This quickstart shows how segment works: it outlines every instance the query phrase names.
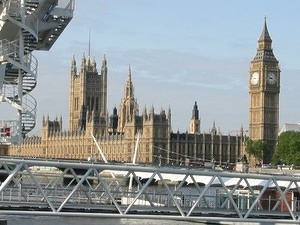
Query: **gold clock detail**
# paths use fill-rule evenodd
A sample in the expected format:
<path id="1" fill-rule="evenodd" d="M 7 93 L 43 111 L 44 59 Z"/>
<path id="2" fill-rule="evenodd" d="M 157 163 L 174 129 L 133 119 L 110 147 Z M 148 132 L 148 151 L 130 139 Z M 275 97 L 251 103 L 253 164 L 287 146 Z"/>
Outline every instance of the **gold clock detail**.
<path id="1" fill-rule="evenodd" d="M 254 72 L 251 77 L 251 84 L 256 85 L 258 84 L 259 80 L 259 76 L 258 72 Z"/>

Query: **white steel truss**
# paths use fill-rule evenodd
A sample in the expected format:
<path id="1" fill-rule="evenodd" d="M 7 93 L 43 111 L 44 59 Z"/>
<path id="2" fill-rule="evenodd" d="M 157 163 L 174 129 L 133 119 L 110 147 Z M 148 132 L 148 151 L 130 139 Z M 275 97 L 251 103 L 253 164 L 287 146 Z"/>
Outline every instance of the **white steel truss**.
<path id="1" fill-rule="evenodd" d="M 5 215 L 37 215 L 130 218 L 165 219 L 214 222 L 219 221 L 234 223 L 238 222 L 265 223 L 300 224 L 299 217 L 300 204 L 298 198 L 300 191 L 300 178 L 296 176 L 270 175 L 224 172 L 201 169 L 191 169 L 113 164 L 103 164 L 92 162 L 56 161 L 33 159 L 22 159 L 0 158 L 2 182 L 0 188 L 0 203 L 1 207 L 0 214 Z M 128 185 L 131 176 L 135 184 L 129 190 Z"/>

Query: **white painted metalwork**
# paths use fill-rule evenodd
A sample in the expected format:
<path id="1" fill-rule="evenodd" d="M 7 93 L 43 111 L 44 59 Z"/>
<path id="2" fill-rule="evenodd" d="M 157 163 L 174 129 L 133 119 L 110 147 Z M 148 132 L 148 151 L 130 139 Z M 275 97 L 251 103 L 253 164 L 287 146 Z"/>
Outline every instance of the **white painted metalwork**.
<path id="1" fill-rule="evenodd" d="M 0 203 L 1 207 L 0 214 L 21 215 L 83 216 L 90 217 L 136 218 L 163 219 L 220 222 L 233 222 L 266 223 L 299 224 L 300 204 L 298 197 L 300 193 L 300 178 L 296 176 L 252 174 L 214 171 L 214 170 L 161 167 L 134 165 L 108 164 L 89 162 L 61 161 L 34 159 L 1 158 L 0 163 L 3 180 L 0 187 Z M 132 176 L 135 183 L 130 191 L 128 188 L 128 180 Z M 278 194 L 268 194 L 272 190 Z M 115 177 L 111 177 L 112 170 Z"/>
<path id="2" fill-rule="evenodd" d="M 33 50 L 49 50 L 73 17 L 74 5 L 74 0 L 2 0 L 0 6 L 0 103 L 3 102 L 7 103 L 17 110 L 18 119 L 12 123 L 11 120 L 2 120 L 0 124 L 10 129 L 9 135 L 5 134 L 0 136 L 1 143 L 12 143 L 17 144 L 21 143 L 23 136 L 29 132 L 35 127 L 36 113 L 36 100 L 29 94 L 36 87 L 37 71 L 38 61 L 32 54 Z M 65 5 L 59 4 L 62 2 L 66 3 Z"/>

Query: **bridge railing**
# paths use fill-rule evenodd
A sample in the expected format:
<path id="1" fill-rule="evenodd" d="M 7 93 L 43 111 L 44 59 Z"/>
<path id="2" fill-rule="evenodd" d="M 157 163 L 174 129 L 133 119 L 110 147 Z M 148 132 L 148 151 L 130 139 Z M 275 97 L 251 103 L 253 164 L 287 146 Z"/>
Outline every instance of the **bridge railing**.
<path id="1" fill-rule="evenodd" d="M 0 162 L 2 182 L 0 186 L 1 214 L 23 214 L 72 216 L 80 213 L 81 216 L 104 217 L 172 219 L 177 220 L 190 220 L 240 222 L 272 222 L 288 224 L 299 224 L 299 191 L 300 179 L 296 176 L 290 176 L 263 174 L 235 173 L 201 169 L 190 169 L 113 164 L 106 164 L 87 162 L 44 160 L 46 159 L 30 159 L 0 158 Z M 32 168 L 54 168 L 58 168 L 59 170 L 34 170 Z"/>

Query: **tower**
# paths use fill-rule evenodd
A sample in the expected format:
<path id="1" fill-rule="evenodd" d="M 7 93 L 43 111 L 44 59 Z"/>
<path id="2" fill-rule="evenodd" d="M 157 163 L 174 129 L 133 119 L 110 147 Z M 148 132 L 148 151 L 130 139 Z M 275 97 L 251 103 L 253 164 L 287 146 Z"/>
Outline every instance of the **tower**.
<path id="1" fill-rule="evenodd" d="M 118 132 L 124 132 L 125 125 L 130 122 L 136 123 L 135 122 L 135 118 L 137 114 L 138 116 L 138 105 L 136 100 L 134 96 L 134 88 L 131 77 L 131 69 L 129 65 L 129 67 L 128 76 L 124 92 L 124 96 L 120 105 L 119 115 L 118 124 Z M 135 133 L 134 131 L 133 134 Z"/>
<path id="2" fill-rule="evenodd" d="M 87 59 L 84 55 L 81 62 L 81 67 L 78 75 L 77 73 L 76 62 L 73 57 L 71 69 L 70 95 L 69 118 L 69 130 L 73 131 L 78 130 L 86 130 L 87 124 L 92 122 L 94 124 L 89 124 L 89 127 L 92 127 L 94 132 L 102 135 L 106 133 L 107 129 L 107 64 L 105 56 L 102 61 L 101 72 L 100 74 L 98 73 L 95 60 L 92 61 L 89 56 Z"/>
<path id="3" fill-rule="evenodd" d="M 192 117 L 190 121 L 189 133 L 198 134 L 200 133 L 200 125 L 199 112 L 197 104 L 197 102 L 195 102 L 192 112 Z"/>
<path id="4" fill-rule="evenodd" d="M 249 137 L 253 140 L 262 140 L 266 142 L 268 147 L 268 152 L 264 153 L 263 158 L 264 163 L 269 163 L 274 152 L 278 137 L 279 111 L 280 76 L 280 70 L 278 61 L 273 53 L 272 46 L 272 41 L 267 28 L 267 23 L 265 18 L 263 29 L 260 37 L 258 41 L 258 46 L 256 54 L 250 65 L 249 82 L 249 104 L 250 102 L 249 111 Z"/>

